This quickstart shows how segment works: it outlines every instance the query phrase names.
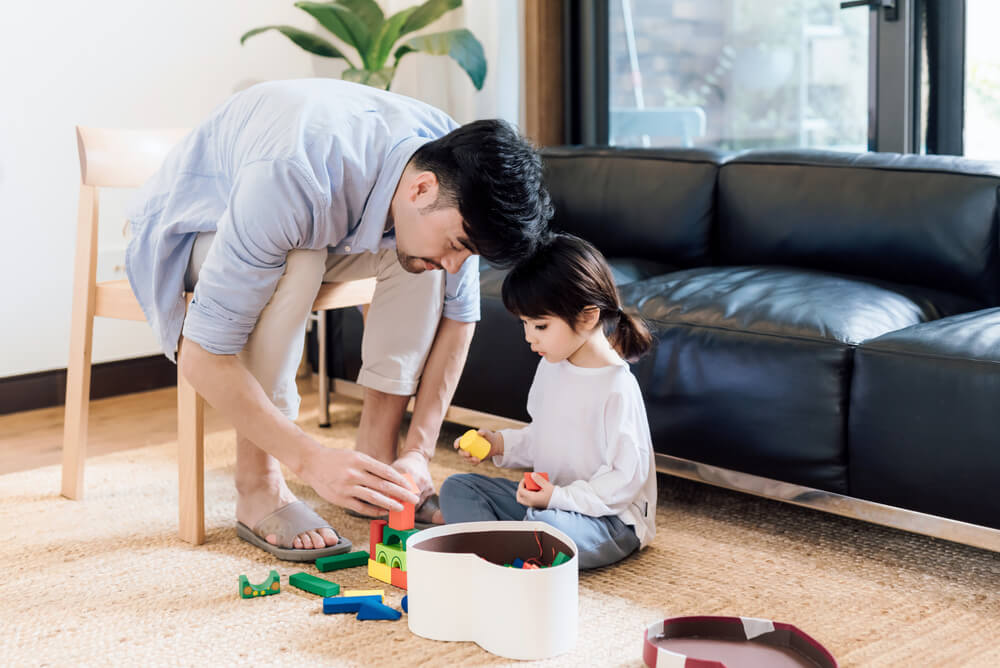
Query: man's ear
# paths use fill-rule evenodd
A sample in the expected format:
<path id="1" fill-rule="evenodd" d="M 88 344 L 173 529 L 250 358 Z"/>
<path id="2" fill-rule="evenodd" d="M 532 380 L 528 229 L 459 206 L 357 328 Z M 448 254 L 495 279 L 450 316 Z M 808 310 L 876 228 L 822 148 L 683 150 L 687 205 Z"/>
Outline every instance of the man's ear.
<path id="1" fill-rule="evenodd" d="M 433 172 L 425 170 L 417 173 L 414 177 L 410 190 L 413 203 L 420 208 L 426 207 L 436 202 L 438 191 L 438 180 Z"/>

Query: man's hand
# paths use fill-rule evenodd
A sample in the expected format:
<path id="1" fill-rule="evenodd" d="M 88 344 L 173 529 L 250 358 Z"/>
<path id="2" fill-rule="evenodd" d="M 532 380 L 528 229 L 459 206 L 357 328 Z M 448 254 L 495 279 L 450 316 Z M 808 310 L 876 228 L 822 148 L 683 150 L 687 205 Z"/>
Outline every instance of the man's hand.
<path id="1" fill-rule="evenodd" d="M 531 477 L 541 489 L 538 491 L 531 491 L 527 489 L 523 477 L 520 482 L 516 494 L 516 499 L 518 503 L 530 507 L 540 509 L 547 509 L 555 486 L 538 473 L 532 473 Z"/>
<path id="2" fill-rule="evenodd" d="M 409 450 L 401 454 L 391 466 L 398 471 L 409 474 L 420 491 L 420 503 L 435 492 L 428 465 L 430 460 L 419 450 Z"/>
<path id="3" fill-rule="evenodd" d="M 356 451 L 322 448 L 312 453 L 302 469 L 300 477 L 327 501 L 366 515 L 382 515 L 386 510 L 395 511 L 402 510 L 401 502 L 419 503 L 417 496 L 409 491 L 407 482 L 398 470 L 367 455 Z"/>

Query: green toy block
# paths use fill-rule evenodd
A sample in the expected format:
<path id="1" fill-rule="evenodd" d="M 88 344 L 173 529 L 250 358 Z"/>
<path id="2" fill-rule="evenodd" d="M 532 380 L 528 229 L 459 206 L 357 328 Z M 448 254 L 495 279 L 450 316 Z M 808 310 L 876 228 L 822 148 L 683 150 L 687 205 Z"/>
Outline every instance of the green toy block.
<path id="1" fill-rule="evenodd" d="M 272 595 L 280 593 L 280 576 L 276 570 L 271 570 L 267 579 L 261 585 L 254 585 L 250 584 L 246 575 L 241 574 L 239 577 L 239 591 L 241 598 L 247 599 L 256 597 Z"/>
<path id="2" fill-rule="evenodd" d="M 397 568 L 406 572 L 406 551 L 397 545 L 389 546 L 379 542 L 376 546 L 376 561 L 380 563 L 389 564 L 391 568 Z"/>
<path id="3" fill-rule="evenodd" d="M 340 591 L 340 585 L 304 572 L 299 572 L 289 576 L 289 584 L 303 590 L 320 596 L 327 597 L 337 596 Z"/>
<path id="4" fill-rule="evenodd" d="M 388 546 L 401 545 L 405 551 L 408 539 L 414 534 L 419 532 L 419 529 L 400 530 L 385 526 L 383 529 L 383 536 L 382 543 Z"/>
<path id="5" fill-rule="evenodd" d="M 369 558 L 368 552 L 364 551 L 356 551 L 349 553 L 334 555 L 317 559 L 315 565 L 320 572 L 326 572 L 340 569 L 366 565 Z"/>
<path id="6" fill-rule="evenodd" d="M 564 553 L 559 551 L 552 562 L 552 566 L 557 566 L 570 560 L 570 557 Z"/>

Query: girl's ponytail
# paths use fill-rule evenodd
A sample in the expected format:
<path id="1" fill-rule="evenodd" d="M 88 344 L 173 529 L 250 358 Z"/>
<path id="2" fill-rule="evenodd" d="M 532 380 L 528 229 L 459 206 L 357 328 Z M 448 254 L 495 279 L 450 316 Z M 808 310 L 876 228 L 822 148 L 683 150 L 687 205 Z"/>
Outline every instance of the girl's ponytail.
<path id="1" fill-rule="evenodd" d="M 635 361 L 649 350 L 652 345 L 653 337 L 642 320 L 624 311 L 619 308 L 617 321 L 609 336 L 609 341 L 622 358 L 631 362 Z"/>

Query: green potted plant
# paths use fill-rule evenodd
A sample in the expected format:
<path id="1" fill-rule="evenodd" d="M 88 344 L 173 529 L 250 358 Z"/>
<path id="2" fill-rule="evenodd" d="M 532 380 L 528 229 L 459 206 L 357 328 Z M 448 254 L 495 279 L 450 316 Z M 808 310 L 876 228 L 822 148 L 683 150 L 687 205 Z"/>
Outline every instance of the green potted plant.
<path id="1" fill-rule="evenodd" d="M 463 0 L 428 0 L 422 4 L 408 8 L 386 18 L 375 0 L 335 0 L 331 2 L 296 1 L 295 6 L 312 15 L 323 28 L 357 51 L 361 65 L 356 64 L 330 41 L 324 37 L 288 25 L 268 25 L 250 30 L 241 36 L 241 44 L 254 35 L 271 30 L 279 31 L 301 48 L 319 56 L 344 59 L 349 67 L 342 74 L 343 79 L 385 89 L 389 88 L 400 59 L 410 53 L 421 52 L 437 55 L 448 55 L 464 69 L 477 89 L 481 89 L 486 75 L 486 62 L 482 45 L 468 29 L 451 30 L 413 37 L 394 48 L 401 38 L 432 23 L 442 15 L 461 6 Z M 387 65 L 391 53 L 392 63 Z"/>

